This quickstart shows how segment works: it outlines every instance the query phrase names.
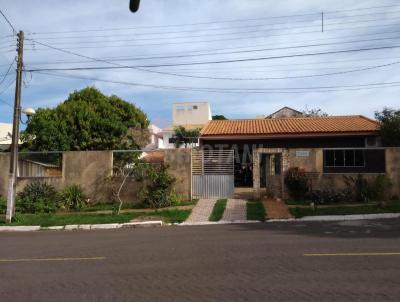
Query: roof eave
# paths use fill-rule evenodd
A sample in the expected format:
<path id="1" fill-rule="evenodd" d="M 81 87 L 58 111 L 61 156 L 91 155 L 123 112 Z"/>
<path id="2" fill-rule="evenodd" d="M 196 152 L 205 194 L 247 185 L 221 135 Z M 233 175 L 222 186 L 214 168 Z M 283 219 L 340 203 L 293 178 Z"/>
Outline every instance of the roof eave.
<path id="1" fill-rule="evenodd" d="M 265 139 L 288 138 L 298 138 L 321 137 L 326 137 L 349 136 L 364 136 L 377 135 L 379 131 L 364 131 L 360 132 L 343 132 L 337 133 L 339 132 L 331 133 L 314 133 L 292 134 L 281 134 L 259 135 L 201 135 L 199 140 L 221 140 L 244 139 Z"/>

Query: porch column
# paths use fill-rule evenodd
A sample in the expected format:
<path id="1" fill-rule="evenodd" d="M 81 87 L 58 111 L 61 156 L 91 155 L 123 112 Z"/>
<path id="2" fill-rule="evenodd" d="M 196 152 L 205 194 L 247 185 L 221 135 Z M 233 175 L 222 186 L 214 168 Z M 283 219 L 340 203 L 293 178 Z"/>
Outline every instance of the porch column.
<path id="1" fill-rule="evenodd" d="M 261 198 L 260 185 L 260 153 L 257 148 L 256 150 L 253 150 L 253 191 L 254 197 L 255 199 L 259 199 Z"/>

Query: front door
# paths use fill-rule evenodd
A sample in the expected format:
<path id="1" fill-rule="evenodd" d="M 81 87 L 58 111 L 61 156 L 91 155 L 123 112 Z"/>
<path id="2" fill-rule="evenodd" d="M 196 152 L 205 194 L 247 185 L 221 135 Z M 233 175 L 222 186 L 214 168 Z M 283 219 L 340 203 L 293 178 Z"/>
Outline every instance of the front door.
<path id="1" fill-rule="evenodd" d="M 277 154 L 266 154 L 267 156 L 265 167 L 266 174 L 265 185 L 267 191 L 267 195 L 277 197 L 281 197 L 282 193 L 282 177 L 281 173 L 282 167 L 281 163 L 282 161 L 282 157 L 279 153 Z"/>

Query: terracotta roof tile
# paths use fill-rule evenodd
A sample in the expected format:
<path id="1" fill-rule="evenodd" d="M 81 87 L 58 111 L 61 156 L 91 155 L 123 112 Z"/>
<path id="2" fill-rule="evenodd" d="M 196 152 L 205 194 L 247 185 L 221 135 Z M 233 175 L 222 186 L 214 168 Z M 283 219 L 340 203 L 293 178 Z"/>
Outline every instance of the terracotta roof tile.
<path id="1" fill-rule="evenodd" d="M 260 136 L 300 134 L 336 134 L 366 132 L 376 132 L 378 129 L 378 122 L 363 116 L 358 115 L 356 116 L 338 116 L 316 117 L 299 117 L 283 118 L 261 119 L 235 120 L 213 120 L 208 122 L 201 132 L 201 137 L 214 136 L 247 136 L 256 135 Z"/>

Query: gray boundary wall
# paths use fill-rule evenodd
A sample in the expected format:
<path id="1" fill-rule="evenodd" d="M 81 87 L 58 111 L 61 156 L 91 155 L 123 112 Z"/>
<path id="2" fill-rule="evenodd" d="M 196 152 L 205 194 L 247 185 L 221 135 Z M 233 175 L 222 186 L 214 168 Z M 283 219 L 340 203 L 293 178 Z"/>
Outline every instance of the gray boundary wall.
<path id="1" fill-rule="evenodd" d="M 52 185 L 59 190 L 69 185 L 75 184 L 79 184 L 83 189 L 92 202 L 110 202 L 112 199 L 112 191 L 108 185 L 107 178 L 112 175 L 113 159 L 113 151 L 70 151 L 68 152 L 63 152 L 62 176 L 42 177 L 18 177 L 17 186 L 17 192 L 21 191 L 27 184 L 37 181 L 45 182 Z M 184 199 L 190 199 L 191 194 L 190 149 L 173 149 L 169 150 L 165 150 L 164 163 L 168 166 L 169 172 L 176 180 L 174 187 L 174 191 Z M 138 192 L 147 184 L 144 182 L 137 182 L 129 179 L 122 192 L 123 200 L 127 202 L 140 202 Z M 7 190 L 9 163 L 9 153 L 0 153 L 0 195 L 7 196 Z"/>

